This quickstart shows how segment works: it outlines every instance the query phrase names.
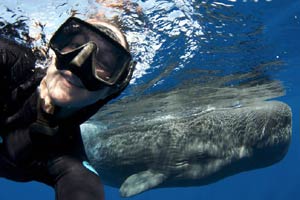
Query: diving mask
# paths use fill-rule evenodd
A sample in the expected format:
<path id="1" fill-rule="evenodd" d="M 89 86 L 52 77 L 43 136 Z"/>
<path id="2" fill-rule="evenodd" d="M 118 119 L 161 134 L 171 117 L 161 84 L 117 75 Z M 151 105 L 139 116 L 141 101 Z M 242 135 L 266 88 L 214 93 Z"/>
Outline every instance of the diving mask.
<path id="1" fill-rule="evenodd" d="M 50 46 L 54 51 L 57 57 L 56 66 L 58 70 L 69 70 L 79 78 L 87 89 L 93 91 L 101 89 L 103 86 L 122 87 L 127 84 L 132 75 L 134 69 L 135 63 L 132 59 L 131 54 L 120 44 L 98 28 L 75 17 L 70 17 L 67 21 L 63 23 L 50 40 Z"/>

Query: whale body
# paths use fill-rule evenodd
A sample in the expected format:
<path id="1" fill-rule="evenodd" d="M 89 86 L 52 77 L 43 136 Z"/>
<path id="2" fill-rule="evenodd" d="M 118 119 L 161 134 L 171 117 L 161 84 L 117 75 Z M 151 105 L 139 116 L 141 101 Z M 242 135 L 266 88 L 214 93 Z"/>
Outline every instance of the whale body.
<path id="1" fill-rule="evenodd" d="M 274 101 L 253 102 L 246 106 L 240 107 L 208 109 L 204 112 L 194 113 L 189 116 L 176 117 L 168 116 L 132 124 L 128 118 L 128 123 L 118 127 L 106 129 L 91 123 L 85 124 L 82 128 L 82 135 L 86 151 L 91 163 L 97 171 L 105 184 L 115 187 L 120 187 L 120 194 L 124 197 L 129 197 L 153 188 L 164 187 L 179 187 L 204 185 L 209 184 L 238 173 L 269 166 L 281 160 L 285 155 L 289 147 L 291 136 L 291 120 L 292 116 L 290 107 L 282 102 Z"/>

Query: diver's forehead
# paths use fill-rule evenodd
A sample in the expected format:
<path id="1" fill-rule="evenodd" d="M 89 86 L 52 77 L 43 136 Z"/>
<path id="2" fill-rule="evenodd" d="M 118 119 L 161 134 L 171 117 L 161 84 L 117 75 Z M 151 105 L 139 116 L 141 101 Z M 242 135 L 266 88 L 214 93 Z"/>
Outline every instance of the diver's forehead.
<path id="1" fill-rule="evenodd" d="M 121 44 L 124 48 L 128 48 L 126 47 L 127 45 L 126 40 L 121 30 L 116 26 L 108 22 L 97 19 L 89 19 L 85 21 L 95 26 L 102 26 L 109 29 L 113 32 L 114 32 L 117 37 L 119 38 Z"/>

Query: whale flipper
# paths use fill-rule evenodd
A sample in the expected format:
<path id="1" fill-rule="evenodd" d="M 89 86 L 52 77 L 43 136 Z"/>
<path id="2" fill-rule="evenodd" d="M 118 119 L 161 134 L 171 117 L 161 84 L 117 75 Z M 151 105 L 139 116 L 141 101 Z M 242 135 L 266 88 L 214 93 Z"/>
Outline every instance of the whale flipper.
<path id="1" fill-rule="evenodd" d="M 164 173 L 156 172 L 151 170 L 147 170 L 136 174 L 134 174 L 127 178 L 122 185 L 120 189 L 121 196 L 124 197 L 129 197 L 137 194 L 152 188 L 162 183 L 167 177 Z"/>

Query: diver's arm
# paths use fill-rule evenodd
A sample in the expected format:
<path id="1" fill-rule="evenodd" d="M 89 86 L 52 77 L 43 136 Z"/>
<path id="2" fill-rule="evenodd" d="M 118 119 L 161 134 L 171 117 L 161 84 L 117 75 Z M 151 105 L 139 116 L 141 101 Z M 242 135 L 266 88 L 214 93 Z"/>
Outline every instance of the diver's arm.
<path id="1" fill-rule="evenodd" d="M 54 177 L 55 183 L 55 191 L 57 200 L 64 200 L 68 199 L 77 200 L 104 200 L 104 190 L 100 178 L 93 168 L 87 164 L 87 161 L 83 161 L 75 157 L 69 155 L 65 155 L 49 161 L 48 170 L 52 177 Z"/>
<path id="2" fill-rule="evenodd" d="M 17 105 L 20 106 L 34 93 L 38 86 L 39 86 L 40 82 L 45 75 L 45 69 L 40 68 L 36 68 L 34 74 L 28 79 L 13 90 L 11 94 L 11 102 L 13 105 Z"/>
<path id="3" fill-rule="evenodd" d="M 17 56 L 13 53 L 13 49 L 15 45 L 16 44 L 13 44 L 7 40 L 2 38 L 0 38 L 0 64 L 1 68 L 7 68 L 10 66 L 12 66 L 17 60 Z M 5 70 L 4 69 L 0 69 L 3 70 Z M 9 69 L 6 69 L 7 70 Z"/>
<path id="4" fill-rule="evenodd" d="M 3 38 L 0 37 L 0 64 L 1 64 L 0 68 L 1 73 L 4 70 L 9 71 L 13 72 L 11 73 L 25 72 L 27 69 L 32 68 L 36 60 L 30 48 L 27 47 L 19 44 L 13 41 Z M 16 67 L 15 71 L 11 71 L 11 67 L 12 68 Z"/>
<path id="5" fill-rule="evenodd" d="M 4 115 L 8 116 L 11 115 L 18 111 L 18 110 L 36 89 L 45 73 L 45 69 L 35 68 L 35 57 L 32 52 L 30 48 L 20 45 L 12 41 L 0 37 L 0 72 L 1 86 L 0 86 L 2 94 L 1 99 L 3 98 L 6 109 L 7 114 Z"/>

